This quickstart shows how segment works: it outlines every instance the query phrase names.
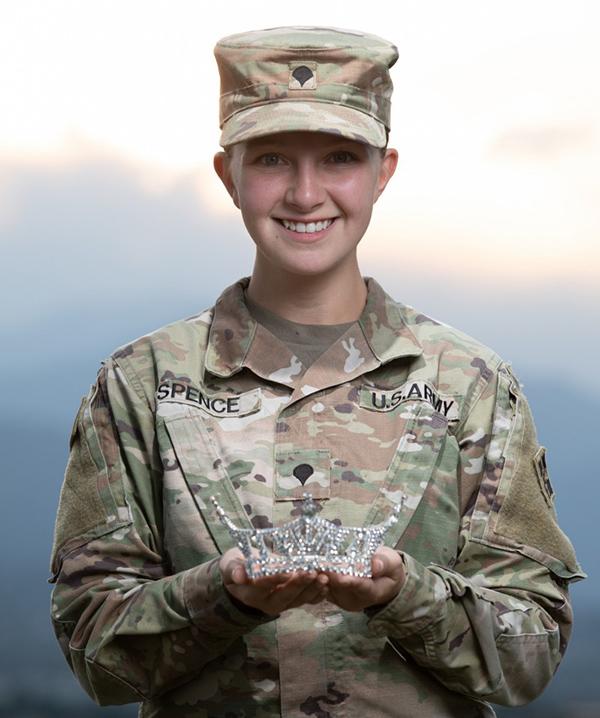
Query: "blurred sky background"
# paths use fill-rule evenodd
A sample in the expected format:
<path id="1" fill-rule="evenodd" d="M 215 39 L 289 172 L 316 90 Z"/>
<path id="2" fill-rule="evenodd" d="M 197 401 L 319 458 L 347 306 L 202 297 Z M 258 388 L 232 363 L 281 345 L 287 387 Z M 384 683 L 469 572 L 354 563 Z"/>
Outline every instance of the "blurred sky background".
<path id="1" fill-rule="evenodd" d="M 541 441 L 547 444 L 559 515 L 590 578 L 572 590 L 583 621 L 541 715 L 600 716 L 600 700 L 589 652 L 599 639 L 597 525 L 600 490 L 595 445 L 600 383 L 598 360 L 600 345 L 600 4 L 594 0 L 442 0 L 255 2 L 232 0 L 217 4 L 183 0 L 0 0 L 0 431 L 5 459 L 1 528 L 2 552 L 2 616 L 6 652 L 0 663 L 0 715 L 46 715 L 39 706 L 61 705 L 58 715 L 68 716 L 73 684 L 53 643 L 47 617 L 47 562 L 70 425 L 80 399 L 94 379 L 99 361 L 121 343 L 211 305 L 224 287 L 252 271 L 253 245 L 211 166 L 218 147 L 218 78 L 212 47 L 222 35 L 276 25 L 327 25 L 373 32 L 397 43 L 400 57 L 392 72 L 395 87 L 390 144 L 399 150 L 400 167 L 379 203 L 360 249 L 362 274 L 375 276 L 392 296 L 479 338 L 512 362 L 533 405 Z"/>

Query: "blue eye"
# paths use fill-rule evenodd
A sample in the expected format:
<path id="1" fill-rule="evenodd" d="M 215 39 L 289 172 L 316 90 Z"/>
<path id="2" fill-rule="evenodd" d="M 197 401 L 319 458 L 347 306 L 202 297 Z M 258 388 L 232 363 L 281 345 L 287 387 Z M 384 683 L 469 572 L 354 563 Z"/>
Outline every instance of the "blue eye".
<path id="1" fill-rule="evenodd" d="M 355 158 L 353 154 L 348 151 L 340 150 L 332 153 L 331 158 L 333 162 L 338 163 L 343 163 L 341 164 L 352 162 Z"/>
<path id="2" fill-rule="evenodd" d="M 275 166 L 279 164 L 280 158 L 279 154 L 273 153 L 268 153 L 261 156 L 259 160 L 263 165 L 268 166 Z"/>

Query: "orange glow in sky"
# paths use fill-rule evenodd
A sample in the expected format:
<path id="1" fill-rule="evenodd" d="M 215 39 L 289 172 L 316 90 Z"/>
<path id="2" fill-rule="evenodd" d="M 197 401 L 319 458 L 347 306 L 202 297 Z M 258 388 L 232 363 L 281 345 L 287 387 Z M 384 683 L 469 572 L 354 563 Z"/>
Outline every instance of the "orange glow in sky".
<path id="1" fill-rule="evenodd" d="M 207 14 L 205 5 L 192 0 L 89 0 L 83 3 L 72 0 L 20 0 L 3 6 L 0 33 L 0 84 L 7 107 L 0 115 L 0 161 L 63 162 L 88 152 L 109 152 L 140 168 L 141 182 L 157 193 L 186 173 L 198 173 L 198 192 L 212 213 L 235 213 L 212 171 L 211 156 L 218 147 L 217 108 L 218 80 L 212 49 L 218 37 L 247 29 L 292 24 L 316 24 L 358 28 L 384 36 L 399 45 L 400 60 L 392 71 L 395 84 L 391 144 L 399 149 L 401 167 L 380 203 L 363 254 L 375 263 L 403 257 L 403 238 L 411 238 L 411 251 L 457 270 L 503 272 L 510 266 L 516 275 L 548 276 L 566 270 L 588 279 L 598 274 L 600 225 L 600 86 L 598 82 L 600 5 L 592 0 L 569 3 L 537 0 L 483 3 L 472 0 L 414 2 L 409 0 L 379 3 L 377 14 L 365 15 L 363 2 L 304 2 L 302 12 L 278 2 L 228 1 L 226 11 Z M 11 220 L 11 198 L 3 195 L 0 178 L 0 224 Z"/>

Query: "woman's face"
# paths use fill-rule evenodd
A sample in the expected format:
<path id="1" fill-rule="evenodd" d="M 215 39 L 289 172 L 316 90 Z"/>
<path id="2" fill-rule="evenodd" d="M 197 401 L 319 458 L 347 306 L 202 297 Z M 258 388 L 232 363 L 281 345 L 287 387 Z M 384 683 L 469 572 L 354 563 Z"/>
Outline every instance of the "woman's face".
<path id="1" fill-rule="evenodd" d="M 257 261 L 267 262 L 271 270 L 281 270 L 295 274 L 315 275 L 326 272 L 345 262 L 355 262 L 356 248 L 369 224 L 373 205 L 385 187 L 397 164 L 397 152 L 391 148 L 383 152 L 368 145 L 328 133 L 312 132 L 285 132 L 233 145 L 229 153 L 218 153 L 215 157 L 215 168 L 241 212 L 246 228 L 257 246 Z"/>

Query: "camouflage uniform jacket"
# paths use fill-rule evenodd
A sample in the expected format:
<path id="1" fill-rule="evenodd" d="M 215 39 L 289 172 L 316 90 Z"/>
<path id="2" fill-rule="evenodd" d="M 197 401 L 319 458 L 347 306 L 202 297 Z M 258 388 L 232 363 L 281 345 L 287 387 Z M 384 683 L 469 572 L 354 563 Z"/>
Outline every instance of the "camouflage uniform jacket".
<path id="1" fill-rule="evenodd" d="M 164 328 L 119 349 L 101 368 L 96 383 L 83 401 L 71 436 L 71 452 L 61 496 L 52 560 L 54 581 L 52 617 L 63 651 L 82 685 L 98 704 L 142 702 L 140 716 L 270 718 L 416 716 L 494 716 L 487 701 L 514 705 L 533 699 L 549 681 L 566 647 L 572 618 L 567 589 L 569 581 L 583 576 L 569 542 L 556 523 L 552 491 L 526 399 L 510 369 L 495 353 L 465 335 L 392 300 L 373 279 L 367 278 L 368 299 L 360 318 L 306 371 L 287 346 L 251 318 L 243 299 L 244 278 L 225 290 L 212 309 Z M 217 557 L 233 545 L 208 499 L 213 492 L 237 525 L 264 527 L 289 521 L 304 490 L 310 490 L 322 506 L 321 516 L 356 526 L 382 523 L 397 501 L 404 506 L 385 543 L 401 551 L 408 577 L 397 597 L 381 609 L 350 614 L 327 602 L 287 611 L 275 619 L 232 603 L 221 581 Z"/>

